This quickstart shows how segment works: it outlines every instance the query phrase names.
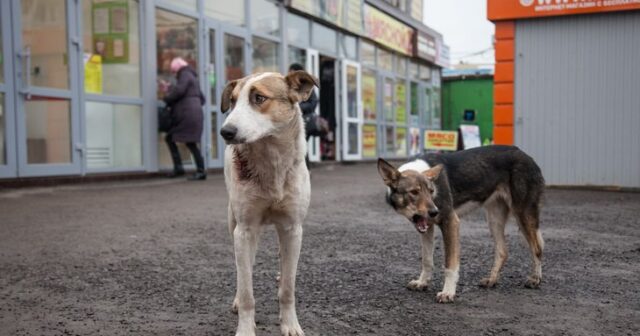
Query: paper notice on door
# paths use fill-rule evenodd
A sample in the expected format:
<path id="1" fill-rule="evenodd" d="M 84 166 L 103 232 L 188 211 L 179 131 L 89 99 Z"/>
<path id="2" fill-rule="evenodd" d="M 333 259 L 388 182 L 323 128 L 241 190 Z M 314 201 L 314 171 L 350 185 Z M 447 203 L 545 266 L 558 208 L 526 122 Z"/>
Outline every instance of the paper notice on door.
<path id="1" fill-rule="evenodd" d="M 93 8 L 93 34 L 109 34 L 109 12 L 108 8 Z"/>
<path id="2" fill-rule="evenodd" d="M 119 58 L 120 57 L 124 57 L 125 55 L 124 40 L 122 39 L 114 39 L 113 42 L 113 57 Z"/>

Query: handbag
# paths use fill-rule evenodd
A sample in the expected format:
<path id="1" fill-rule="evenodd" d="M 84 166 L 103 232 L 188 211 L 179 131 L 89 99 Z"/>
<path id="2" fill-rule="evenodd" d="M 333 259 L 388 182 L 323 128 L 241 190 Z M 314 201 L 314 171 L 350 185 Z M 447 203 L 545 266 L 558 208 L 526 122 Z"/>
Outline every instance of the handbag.
<path id="1" fill-rule="evenodd" d="M 172 125 L 172 121 L 171 108 L 163 102 L 159 102 L 157 107 L 158 119 L 158 131 L 166 133 L 171 129 Z"/>

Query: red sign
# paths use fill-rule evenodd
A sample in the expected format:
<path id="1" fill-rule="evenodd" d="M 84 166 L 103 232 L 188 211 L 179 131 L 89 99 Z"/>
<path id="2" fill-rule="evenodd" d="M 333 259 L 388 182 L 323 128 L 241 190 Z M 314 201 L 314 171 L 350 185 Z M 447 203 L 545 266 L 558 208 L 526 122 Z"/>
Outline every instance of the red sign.
<path id="1" fill-rule="evenodd" d="M 488 19 L 493 21 L 526 18 L 580 14 L 630 10 L 640 10 L 640 0 L 488 0 Z"/>

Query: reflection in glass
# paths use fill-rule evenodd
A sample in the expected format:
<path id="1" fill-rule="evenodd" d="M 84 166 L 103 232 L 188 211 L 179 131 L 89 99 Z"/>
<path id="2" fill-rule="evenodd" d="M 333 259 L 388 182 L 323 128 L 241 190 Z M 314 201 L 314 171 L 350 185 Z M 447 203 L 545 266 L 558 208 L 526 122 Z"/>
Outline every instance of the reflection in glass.
<path id="1" fill-rule="evenodd" d="M 61 89 L 69 89 L 68 55 L 66 5 L 66 0 L 25 0 L 20 2 L 22 17 L 22 42 L 24 50 L 30 50 L 30 62 L 31 68 L 27 69 L 30 85 L 34 86 Z M 23 66 L 29 63 L 23 58 Z"/>
<path id="2" fill-rule="evenodd" d="M 361 43 L 361 56 L 362 64 L 371 66 L 375 66 L 375 47 L 373 44 L 363 41 Z"/>
<path id="3" fill-rule="evenodd" d="M 279 8 L 275 3 L 265 0 L 251 0 L 249 6 L 251 13 L 251 25 L 252 31 L 265 34 L 277 36 L 280 32 Z"/>
<path id="4" fill-rule="evenodd" d="M 390 126 L 386 126 L 388 127 L 385 127 L 385 137 L 386 141 L 385 148 L 385 152 L 388 154 L 386 155 L 393 154 L 395 149 L 394 146 L 394 128 Z"/>
<path id="5" fill-rule="evenodd" d="M 358 147 L 359 149 L 358 140 L 358 124 L 356 123 L 348 123 L 348 154 L 358 154 Z"/>
<path id="6" fill-rule="evenodd" d="M 385 120 L 389 121 L 393 121 L 394 114 L 393 111 L 393 87 L 394 87 L 392 79 L 387 78 L 384 80 L 383 91 L 383 111 L 384 109 Z"/>
<path id="7" fill-rule="evenodd" d="M 419 110 L 418 105 L 419 107 L 418 94 L 418 84 L 414 82 L 411 82 L 410 105 L 411 124 L 417 124 L 419 119 Z"/>
<path id="8" fill-rule="evenodd" d="M 209 30 L 209 62 L 208 67 L 206 72 L 207 74 L 207 79 L 210 90 L 211 104 L 213 106 L 217 105 L 216 90 L 216 69 L 215 64 L 216 66 L 215 39 L 215 30 Z"/>
<path id="9" fill-rule="evenodd" d="M 423 80 L 427 81 L 431 79 L 431 68 L 425 65 L 421 64 L 419 66 L 419 76 L 421 80 Z"/>
<path id="10" fill-rule="evenodd" d="M 95 102 L 87 101 L 86 106 L 86 155 L 87 165 L 89 169 L 112 168 L 126 168 L 142 166 L 142 108 L 137 105 L 131 105 Z"/>
<path id="11" fill-rule="evenodd" d="M 0 93 L 0 165 L 5 165 L 7 161 L 6 144 L 6 130 L 5 125 L 6 111 L 4 103 L 4 93 Z"/>
<path id="12" fill-rule="evenodd" d="M 381 48 L 378 48 L 378 65 L 380 68 L 390 72 L 393 71 L 393 55 L 391 52 Z"/>
<path id="13" fill-rule="evenodd" d="M 175 77 L 170 70 L 170 64 L 173 58 L 177 57 L 181 57 L 197 70 L 198 49 L 197 28 L 197 21 L 191 18 L 163 10 L 156 9 L 156 34 L 157 56 L 157 70 L 158 80 L 174 83 Z M 165 94 L 158 85 L 157 93 L 159 100 L 163 98 Z"/>
<path id="14" fill-rule="evenodd" d="M 253 69 L 252 73 L 265 72 L 279 72 L 278 57 L 278 44 L 261 38 L 253 37 Z"/>
<path id="15" fill-rule="evenodd" d="M 347 110 L 349 118 L 357 118 L 358 116 L 357 106 L 358 102 L 357 91 L 357 68 L 351 66 L 347 66 L 347 80 L 346 78 L 347 84 Z"/>
<path id="16" fill-rule="evenodd" d="M 118 95 L 137 97 L 141 96 L 140 70 L 139 12 L 139 1 L 130 0 L 113 2 L 82 1 L 83 36 L 84 60 L 84 89 L 86 93 Z"/>
<path id="17" fill-rule="evenodd" d="M 167 2 L 178 7 L 194 11 L 198 8 L 196 7 L 197 3 L 197 0 L 166 0 L 166 3 Z M 217 1 L 207 0 L 209 1 L 204 1 L 207 2 L 215 2 Z M 97 2 L 99 1 L 94 1 Z M 101 1 L 104 2 L 106 1 Z"/>
<path id="18" fill-rule="evenodd" d="M 396 123 L 406 123 L 406 86 L 405 81 L 399 81 L 396 85 L 396 89 L 395 94 L 396 102 L 395 106 L 396 114 Z"/>
<path id="19" fill-rule="evenodd" d="M 341 35 L 340 42 L 340 46 L 341 54 L 347 58 L 353 59 L 357 59 L 357 41 L 355 37 L 350 35 Z"/>
<path id="20" fill-rule="evenodd" d="M 377 106 L 376 83 L 376 79 L 375 72 L 366 68 L 362 70 L 362 89 L 363 111 L 365 120 L 371 120 L 375 121 L 377 116 Z"/>
<path id="21" fill-rule="evenodd" d="M 225 74 L 226 78 L 226 81 L 230 81 L 241 78 L 245 76 L 245 72 L 244 39 L 233 35 L 225 34 L 224 39 Z"/>
<path id="22" fill-rule="evenodd" d="M 240 26 L 244 27 L 246 25 L 245 14 L 245 0 L 225 1 L 204 0 L 204 14 L 222 22 L 231 24 L 235 26 Z"/>
<path id="23" fill-rule="evenodd" d="M 30 164 L 44 164 L 67 163 L 71 163 L 71 128 L 70 105 L 69 101 L 67 100 L 37 96 L 32 96 L 31 99 L 25 101 L 24 105 L 26 117 L 27 144 L 27 162 Z"/>
<path id="24" fill-rule="evenodd" d="M 424 107 L 422 109 L 422 119 L 423 125 L 428 127 L 431 123 L 432 104 L 431 95 L 431 89 L 427 88 L 424 91 L 424 95 L 423 99 L 424 103 Z"/>
<path id="25" fill-rule="evenodd" d="M 326 26 L 313 22 L 312 25 L 312 45 L 316 48 L 327 51 L 336 52 L 337 42 L 337 31 Z"/>
<path id="26" fill-rule="evenodd" d="M 211 114 L 211 158 L 215 160 L 218 159 L 219 154 L 218 153 L 218 138 L 220 135 L 218 134 L 217 123 L 217 112 L 213 111 Z"/>
<path id="27" fill-rule="evenodd" d="M 306 51 L 307 50 L 294 47 L 289 47 L 289 51 L 288 60 L 290 64 L 297 63 L 303 66 L 303 67 L 306 66 Z"/>
<path id="28" fill-rule="evenodd" d="M 406 72 L 407 68 L 406 63 L 407 65 L 407 58 L 402 56 L 397 55 L 395 59 L 396 59 L 396 73 L 403 77 L 406 76 Z"/>
<path id="29" fill-rule="evenodd" d="M 431 127 L 434 129 L 441 129 L 441 118 L 440 93 L 440 89 L 438 88 L 434 88 L 433 91 L 432 95 L 432 99 L 433 103 L 432 102 L 431 117 Z"/>
<path id="30" fill-rule="evenodd" d="M 415 62 L 410 60 L 408 70 L 409 68 L 409 75 L 410 79 L 418 79 L 419 75 L 418 64 Z"/>
<path id="31" fill-rule="evenodd" d="M 309 30 L 309 20 L 294 14 L 288 13 L 287 16 L 287 35 L 288 43 L 297 45 L 304 46 L 308 45 L 310 35 Z"/>

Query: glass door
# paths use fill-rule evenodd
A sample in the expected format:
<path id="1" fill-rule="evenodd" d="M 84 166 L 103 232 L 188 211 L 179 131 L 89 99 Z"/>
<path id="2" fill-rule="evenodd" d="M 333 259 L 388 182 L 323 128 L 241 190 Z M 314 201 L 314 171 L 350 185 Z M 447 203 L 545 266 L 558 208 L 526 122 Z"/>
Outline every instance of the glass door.
<path id="1" fill-rule="evenodd" d="M 362 130 L 363 118 L 361 98 L 361 79 L 360 64 L 345 60 L 342 64 L 342 132 L 342 157 L 344 161 L 355 160 L 360 160 L 362 157 Z"/>
<path id="2" fill-rule="evenodd" d="M 76 1 L 66 0 L 12 0 L 11 5 L 13 24 L 13 50 L 15 57 L 15 98 L 17 129 L 18 175 L 26 176 L 79 174 L 81 170 L 81 155 L 82 147 L 79 143 L 78 98 L 78 68 L 69 65 L 78 64 L 79 50 L 79 41 L 74 24 L 77 10 Z"/>
<path id="3" fill-rule="evenodd" d="M 213 22 L 207 22 L 207 29 L 205 53 L 205 68 L 203 72 L 205 82 L 204 89 L 207 100 L 205 107 L 205 124 L 210 125 L 204 133 L 204 136 L 209 140 L 202 142 L 206 144 L 206 157 L 208 162 L 207 167 L 221 167 L 223 164 L 222 145 L 218 131 L 220 127 L 219 108 L 220 80 L 219 76 L 221 72 L 219 62 L 220 57 L 218 54 L 220 47 L 216 44 L 220 39 L 218 26 Z"/>
<path id="4" fill-rule="evenodd" d="M 319 80 L 319 54 L 318 50 L 312 49 L 306 49 L 306 71 L 312 75 Z M 308 147 L 307 145 L 309 161 L 313 162 L 321 162 L 321 152 L 320 141 L 319 137 L 311 137 L 308 142 Z M 320 107 L 318 103 L 315 110 L 315 114 L 320 114 Z M 314 88 L 316 94 L 319 100 L 319 92 L 318 88 Z"/>

